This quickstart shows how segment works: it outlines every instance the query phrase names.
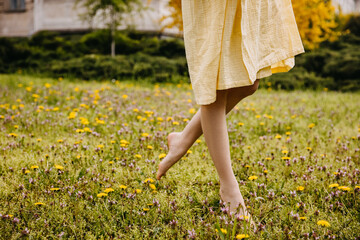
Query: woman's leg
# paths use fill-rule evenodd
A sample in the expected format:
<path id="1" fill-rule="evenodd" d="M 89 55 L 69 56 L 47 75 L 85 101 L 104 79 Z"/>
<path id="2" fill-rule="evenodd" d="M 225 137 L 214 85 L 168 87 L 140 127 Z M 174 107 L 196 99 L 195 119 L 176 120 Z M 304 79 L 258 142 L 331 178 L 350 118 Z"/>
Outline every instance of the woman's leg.
<path id="1" fill-rule="evenodd" d="M 160 163 L 156 178 L 159 179 L 165 174 L 168 169 L 185 155 L 187 151 L 193 144 L 203 133 L 201 123 L 201 107 L 186 126 L 182 132 L 173 132 L 168 135 L 168 141 L 169 151 L 166 157 Z M 240 101 L 244 98 L 252 94 L 257 90 L 259 82 L 258 78 L 253 85 L 249 86 L 240 87 L 227 90 L 226 109 L 226 114 L 230 112 L 237 104 Z"/>
<path id="2" fill-rule="evenodd" d="M 220 184 L 220 194 L 223 201 L 230 202 L 230 212 L 235 212 L 239 204 L 245 207 L 244 201 L 239 189 L 238 183 L 232 169 L 228 134 L 226 118 L 226 103 L 228 91 L 226 90 L 217 91 L 217 98 L 215 102 L 211 104 L 201 106 L 201 124 L 206 143 L 219 176 Z"/>

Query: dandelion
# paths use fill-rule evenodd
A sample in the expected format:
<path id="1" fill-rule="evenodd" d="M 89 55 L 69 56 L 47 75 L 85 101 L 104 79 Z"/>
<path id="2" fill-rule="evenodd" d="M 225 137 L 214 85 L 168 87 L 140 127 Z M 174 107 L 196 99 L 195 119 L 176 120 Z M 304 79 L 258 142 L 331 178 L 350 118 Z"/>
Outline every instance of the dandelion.
<path id="1" fill-rule="evenodd" d="M 15 137 L 17 137 L 17 134 L 15 133 L 9 133 L 8 136 Z"/>
<path id="2" fill-rule="evenodd" d="M 287 156 L 285 156 L 280 159 L 286 160 L 290 160 L 291 158 Z"/>
<path id="3" fill-rule="evenodd" d="M 179 125 L 179 122 L 175 121 L 171 124 L 175 125 Z"/>
<path id="4" fill-rule="evenodd" d="M 142 133 L 141 136 L 144 137 L 148 137 L 150 135 L 147 133 Z"/>
<path id="5" fill-rule="evenodd" d="M 122 139 L 120 141 L 121 144 L 128 144 L 130 143 L 126 140 Z"/>
<path id="6" fill-rule="evenodd" d="M 60 190 L 60 188 L 50 188 L 51 191 L 56 191 Z"/>
<path id="7" fill-rule="evenodd" d="M 75 112 L 70 112 L 69 117 L 68 115 L 68 119 L 74 119 L 76 117 L 77 113 Z"/>
<path id="8" fill-rule="evenodd" d="M 127 99 L 128 97 L 129 96 L 125 94 L 123 95 L 122 96 L 123 99 Z"/>
<path id="9" fill-rule="evenodd" d="M 255 180 L 259 177 L 255 176 L 251 176 L 247 179 L 251 180 Z"/>
<path id="10" fill-rule="evenodd" d="M 249 235 L 247 234 L 238 234 L 237 236 L 236 234 L 236 239 L 242 239 L 249 238 Z"/>
<path id="11" fill-rule="evenodd" d="M 307 220 L 307 217 L 300 217 L 300 220 L 305 220 L 303 221 Z"/>
<path id="12" fill-rule="evenodd" d="M 134 193 L 141 193 L 143 191 L 140 189 L 136 189 L 135 188 Z"/>
<path id="13" fill-rule="evenodd" d="M 143 212 L 144 210 L 145 212 L 151 210 L 148 208 L 143 208 Z"/>
<path id="14" fill-rule="evenodd" d="M 151 149 L 152 151 L 153 147 L 149 145 L 148 144 L 147 149 Z"/>
<path id="15" fill-rule="evenodd" d="M 143 157 L 139 154 L 137 154 L 136 153 L 135 158 L 137 158 L 141 159 Z"/>
<path id="16" fill-rule="evenodd" d="M 341 190 L 349 192 L 351 189 L 350 187 L 344 186 L 339 186 L 338 189 Z"/>
<path id="17" fill-rule="evenodd" d="M 101 144 L 99 145 L 96 146 L 101 149 L 104 148 L 104 145 Z"/>
<path id="18" fill-rule="evenodd" d="M 63 170 L 64 168 L 60 165 L 55 164 L 54 167 L 59 170 Z"/>
<path id="19" fill-rule="evenodd" d="M 339 187 L 339 184 L 336 183 L 334 184 L 329 185 L 329 188 Z"/>
<path id="20" fill-rule="evenodd" d="M 316 125 L 313 123 L 312 123 L 308 125 L 308 128 L 311 129 Z"/>
<path id="21" fill-rule="evenodd" d="M 154 184 L 150 184 L 149 187 L 154 190 L 156 190 L 156 186 Z"/>
<path id="22" fill-rule="evenodd" d="M 191 150 L 187 150 L 187 154 L 189 154 L 193 152 Z"/>
<path id="23" fill-rule="evenodd" d="M 29 170 L 25 170 L 24 174 L 25 173 L 26 174 L 32 172 Z"/>
<path id="24" fill-rule="evenodd" d="M 102 198 L 100 197 L 108 196 L 108 194 L 104 193 L 101 193 L 97 194 L 97 197 Z"/>
<path id="25" fill-rule="evenodd" d="M 197 138 L 196 143 L 201 143 L 203 141 L 199 139 L 198 140 Z"/>
<path id="26" fill-rule="evenodd" d="M 165 157 L 167 155 L 165 153 L 161 153 L 158 157 L 160 158 L 158 159 L 161 159 Z"/>
<path id="27" fill-rule="evenodd" d="M 222 228 L 220 230 L 223 234 L 227 234 L 227 230 Z M 216 231 L 217 232 L 218 232 L 217 228 Z"/>
<path id="28" fill-rule="evenodd" d="M 57 140 L 58 143 L 62 143 L 63 141 L 63 139 L 61 139 Z"/>
<path id="29" fill-rule="evenodd" d="M 245 124 L 243 122 L 239 122 L 238 125 L 239 126 L 243 126 Z"/>
<path id="30" fill-rule="evenodd" d="M 36 165 L 32 166 L 31 165 L 31 169 L 36 169 L 40 168 Z"/>
<path id="31" fill-rule="evenodd" d="M 41 202 L 38 202 L 34 203 L 34 205 L 46 205 L 46 204 Z"/>
<path id="32" fill-rule="evenodd" d="M 304 189 L 304 187 L 302 186 L 298 186 L 296 190 L 299 191 L 303 191 Z"/>
<path id="33" fill-rule="evenodd" d="M 189 113 L 192 114 L 194 114 L 196 112 L 195 108 L 191 108 L 190 110 L 189 108 Z"/>
<path id="34" fill-rule="evenodd" d="M 281 135 L 277 134 L 275 137 L 275 139 L 281 139 L 283 137 Z"/>
<path id="35" fill-rule="evenodd" d="M 330 227 L 330 223 L 328 221 L 324 220 L 319 220 L 317 223 L 317 225 L 321 226 Z"/>
<path id="36" fill-rule="evenodd" d="M 119 188 L 122 189 L 126 189 L 128 187 L 124 185 L 120 185 Z"/>
<path id="37" fill-rule="evenodd" d="M 148 178 L 144 180 L 144 183 L 149 183 L 147 182 L 153 183 L 155 181 L 153 180 L 154 179 Z"/>
<path id="38" fill-rule="evenodd" d="M 113 192 L 115 190 L 112 188 L 107 188 L 103 191 L 106 193 Z"/>

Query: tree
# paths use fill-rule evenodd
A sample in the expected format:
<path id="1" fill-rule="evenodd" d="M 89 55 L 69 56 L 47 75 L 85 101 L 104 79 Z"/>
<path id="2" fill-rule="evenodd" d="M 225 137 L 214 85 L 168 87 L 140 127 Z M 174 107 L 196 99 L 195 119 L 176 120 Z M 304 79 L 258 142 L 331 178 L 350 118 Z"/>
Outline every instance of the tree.
<path id="1" fill-rule="evenodd" d="M 341 32 L 337 29 L 338 25 L 336 21 L 336 17 L 335 8 L 330 0 L 292 0 L 292 4 L 294 11 L 295 16 L 298 27 L 304 46 L 309 49 L 313 49 L 319 47 L 320 43 L 327 40 L 331 42 L 337 40 Z"/>
<path id="2" fill-rule="evenodd" d="M 164 16 L 161 19 L 162 22 L 169 20 L 171 21 L 163 26 L 162 30 L 175 27 L 179 29 L 180 33 L 182 33 L 183 29 L 182 15 L 181 6 L 181 0 L 169 0 L 168 6 L 170 11 L 170 15 Z"/>
<path id="3" fill-rule="evenodd" d="M 96 16 L 100 16 L 105 23 L 108 27 L 111 33 L 111 56 L 115 56 L 115 32 L 117 28 L 123 21 L 124 14 L 133 12 L 135 10 L 139 11 L 143 9 L 141 0 L 76 0 L 75 5 L 77 7 L 82 7 L 86 9 L 85 13 L 79 15 L 81 18 L 90 22 L 92 22 Z"/>

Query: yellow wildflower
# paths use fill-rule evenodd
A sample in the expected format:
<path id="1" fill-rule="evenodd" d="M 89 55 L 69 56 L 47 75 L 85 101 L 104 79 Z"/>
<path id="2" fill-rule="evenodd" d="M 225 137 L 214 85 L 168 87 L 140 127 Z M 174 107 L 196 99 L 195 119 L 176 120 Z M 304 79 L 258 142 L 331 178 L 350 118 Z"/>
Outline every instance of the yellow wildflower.
<path id="1" fill-rule="evenodd" d="M 349 191 L 352 189 L 350 187 L 344 186 L 339 186 L 338 189 L 341 190 L 345 191 Z"/>
<path id="2" fill-rule="evenodd" d="M 56 169 L 63 170 L 64 168 L 62 166 L 55 164 L 54 166 Z"/>
<path id="3" fill-rule="evenodd" d="M 251 176 L 247 179 L 251 180 L 255 180 L 259 177 L 255 176 Z"/>
<path id="4" fill-rule="evenodd" d="M 37 202 L 33 205 L 46 205 L 46 204 L 41 202 Z"/>
<path id="5" fill-rule="evenodd" d="M 236 239 L 242 239 L 249 238 L 249 235 L 247 234 L 238 234 L 237 236 L 236 234 Z"/>
<path id="6" fill-rule="evenodd" d="M 153 180 L 154 179 L 148 178 L 144 180 L 144 183 L 150 182 L 153 183 L 155 181 Z"/>
<path id="7" fill-rule="evenodd" d="M 304 187 L 302 186 L 298 186 L 296 190 L 299 191 L 303 191 L 304 189 Z"/>
<path id="8" fill-rule="evenodd" d="M 227 230 L 222 228 L 220 229 L 223 234 L 227 234 Z M 217 232 L 218 232 L 217 228 L 216 231 Z"/>
<path id="9" fill-rule="evenodd" d="M 328 227 L 330 227 L 330 223 L 328 221 L 324 220 L 319 220 L 317 223 L 317 225 Z"/>
<path id="10" fill-rule="evenodd" d="M 159 155 L 159 159 L 161 159 L 165 157 L 167 155 L 164 153 L 162 153 Z"/>
<path id="11" fill-rule="evenodd" d="M 107 188 L 103 191 L 106 193 L 113 192 L 115 190 L 112 188 Z"/>
<path id="12" fill-rule="evenodd" d="M 96 197 L 102 198 L 100 197 L 107 196 L 109 195 L 105 193 L 100 193 L 96 195 L 98 196 Z"/>

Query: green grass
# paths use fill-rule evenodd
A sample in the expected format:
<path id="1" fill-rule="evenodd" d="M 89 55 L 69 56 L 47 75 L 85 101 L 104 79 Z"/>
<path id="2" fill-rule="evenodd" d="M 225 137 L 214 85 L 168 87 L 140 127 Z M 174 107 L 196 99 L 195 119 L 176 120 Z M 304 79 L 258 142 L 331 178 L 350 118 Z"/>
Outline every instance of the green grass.
<path id="1" fill-rule="evenodd" d="M 197 108 L 190 85 L 141 85 L 129 82 L 86 82 L 40 78 L 18 75 L 0 75 L 0 225 L 1 239 L 15 239 L 22 237 L 37 239 L 112 239 L 180 239 L 193 237 L 188 231 L 193 231 L 198 239 L 234 239 L 237 234 L 248 234 L 250 239 L 306 239 L 306 233 L 312 239 L 317 236 L 321 239 L 354 239 L 359 236 L 360 222 L 360 164 L 359 160 L 360 126 L 360 93 L 348 93 L 303 91 L 285 92 L 260 88 L 256 93 L 241 101 L 227 117 L 233 167 L 243 195 L 256 223 L 261 225 L 254 234 L 243 222 L 228 218 L 219 203 L 219 180 L 203 137 L 193 145 L 190 152 L 168 171 L 167 175 L 158 182 L 155 178 L 159 157 L 167 153 L 166 138 L 171 131 L 181 131 Z M 108 188 L 115 190 L 102 197 L 96 196 Z M 317 224 L 319 220 L 326 220 L 331 226 L 325 227 Z M 349 189 L 328 186 L 336 183 Z M 152 178 L 154 186 L 144 180 Z M 256 180 L 249 180 L 249 176 L 258 176 Z M 121 189 L 119 185 L 125 185 L 127 189 Z M 227 230 L 220 234 L 220 228 Z M 133 193 L 139 188 L 141 193 Z M 34 205 L 40 202 L 45 205 Z"/>

